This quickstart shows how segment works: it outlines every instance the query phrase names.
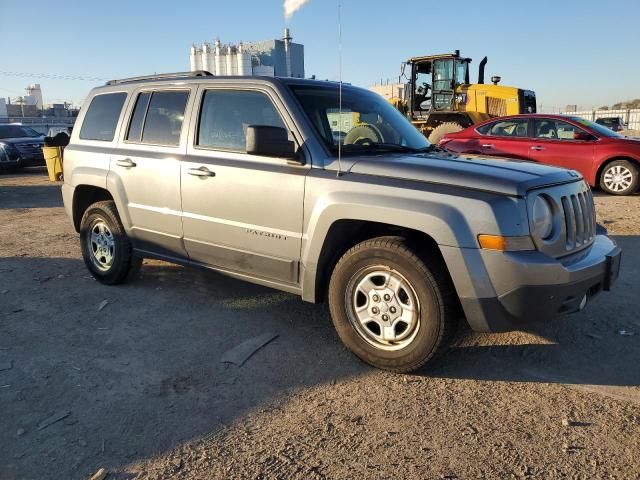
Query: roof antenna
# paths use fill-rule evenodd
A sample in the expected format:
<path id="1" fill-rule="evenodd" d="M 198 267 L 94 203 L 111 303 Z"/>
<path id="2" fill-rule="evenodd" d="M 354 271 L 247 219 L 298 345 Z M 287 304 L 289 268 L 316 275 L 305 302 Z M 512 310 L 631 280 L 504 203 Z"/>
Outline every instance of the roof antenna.
<path id="1" fill-rule="evenodd" d="M 338 137 L 338 168 L 337 177 L 341 176 L 342 172 L 341 163 L 341 149 L 342 139 L 340 134 L 342 123 L 342 34 L 341 11 L 341 2 L 342 1 L 338 0 L 338 39 L 339 61 L 339 114 Z"/>

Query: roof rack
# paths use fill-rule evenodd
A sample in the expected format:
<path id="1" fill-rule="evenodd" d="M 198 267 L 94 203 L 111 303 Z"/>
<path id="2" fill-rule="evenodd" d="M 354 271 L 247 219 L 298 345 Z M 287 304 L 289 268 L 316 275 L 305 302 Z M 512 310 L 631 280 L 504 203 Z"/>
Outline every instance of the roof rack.
<path id="1" fill-rule="evenodd" d="M 111 80 L 106 82 L 106 85 L 114 85 L 128 83 L 145 80 L 152 80 L 169 79 L 213 76 L 213 74 L 204 70 L 196 70 L 198 71 L 180 72 L 170 73 L 149 75 L 118 79 Z"/>

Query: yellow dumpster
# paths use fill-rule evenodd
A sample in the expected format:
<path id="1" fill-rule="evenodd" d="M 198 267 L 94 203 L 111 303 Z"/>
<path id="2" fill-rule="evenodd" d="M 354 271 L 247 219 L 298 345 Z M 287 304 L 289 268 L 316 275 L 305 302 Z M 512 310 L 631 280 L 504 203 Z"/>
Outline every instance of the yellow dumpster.
<path id="1" fill-rule="evenodd" d="M 58 181 L 62 180 L 63 174 L 63 147 L 42 147 L 43 153 L 45 160 L 50 181 Z"/>

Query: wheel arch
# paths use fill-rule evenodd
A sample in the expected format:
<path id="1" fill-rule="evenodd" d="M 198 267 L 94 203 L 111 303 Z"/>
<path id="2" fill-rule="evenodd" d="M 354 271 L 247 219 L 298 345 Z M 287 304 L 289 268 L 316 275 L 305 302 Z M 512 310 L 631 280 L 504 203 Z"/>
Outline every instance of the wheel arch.
<path id="1" fill-rule="evenodd" d="M 324 239 L 313 275 L 305 281 L 313 284 L 303 288 L 303 298 L 314 303 L 323 302 L 326 298 L 330 277 L 338 261 L 350 248 L 363 241 L 382 236 L 400 236 L 407 239 L 408 244 L 419 254 L 430 255 L 442 263 L 447 271 L 443 255 L 435 239 L 430 235 L 422 231 L 413 228 L 380 222 L 357 219 L 339 219 L 332 223 Z"/>
<path id="2" fill-rule="evenodd" d="M 429 115 L 425 127 L 432 130 L 444 123 L 457 123 L 464 128 L 466 128 L 474 124 L 474 122 L 470 115 L 466 112 L 434 112 Z"/>
<path id="3" fill-rule="evenodd" d="M 73 205 L 72 209 L 73 215 L 73 222 L 76 232 L 80 232 L 80 224 L 83 216 L 87 209 L 93 204 L 100 201 L 110 200 L 113 201 L 113 197 L 109 191 L 104 188 L 93 185 L 79 185 L 75 187 L 73 198 Z"/>

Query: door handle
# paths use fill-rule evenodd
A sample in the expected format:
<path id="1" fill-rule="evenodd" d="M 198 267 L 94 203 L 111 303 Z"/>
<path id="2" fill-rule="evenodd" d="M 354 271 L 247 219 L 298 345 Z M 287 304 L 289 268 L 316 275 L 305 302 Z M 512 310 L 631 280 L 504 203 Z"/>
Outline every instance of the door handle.
<path id="1" fill-rule="evenodd" d="M 130 159 L 128 158 L 124 159 L 115 161 L 117 165 L 122 167 L 129 168 L 135 167 L 137 164 Z"/>
<path id="2" fill-rule="evenodd" d="M 544 150 L 544 147 L 540 146 L 531 146 L 530 148 L 531 150 L 540 151 Z"/>
<path id="3" fill-rule="evenodd" d="M 492 144 L 482 144 L 482 147 L 487 148 L 493 148 L 494 145 Z"/>
<path id="4" fill-rule="evenodd" d="M 215 177 L 215 172 L 208 170 L 207 167 L 201 166 L 203 167 L 197 168 L 191 168 L 188 170 L 188 174 L 200 177 Z"/>

